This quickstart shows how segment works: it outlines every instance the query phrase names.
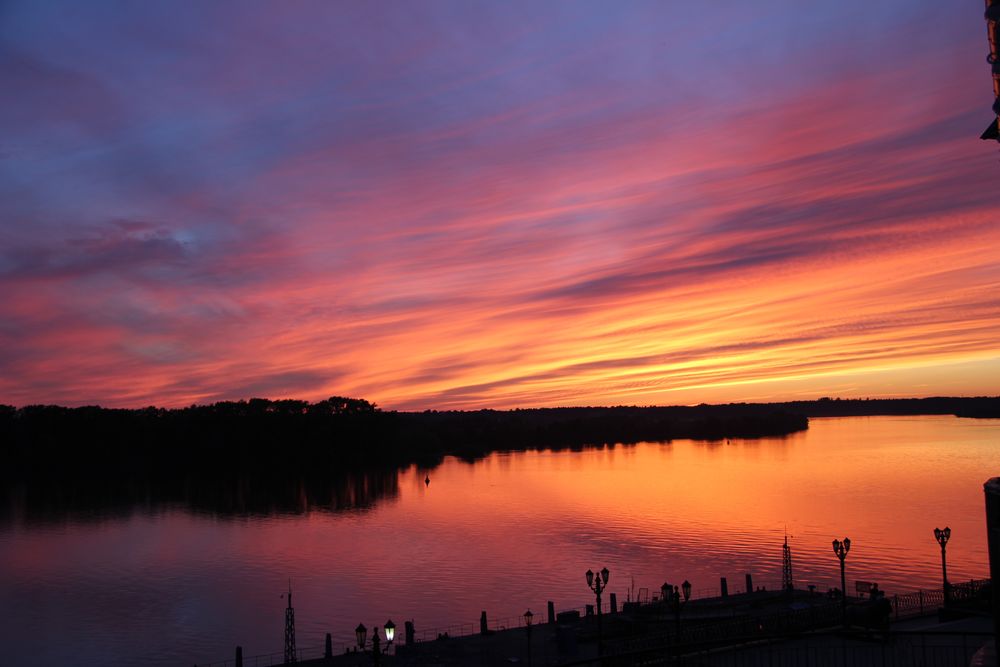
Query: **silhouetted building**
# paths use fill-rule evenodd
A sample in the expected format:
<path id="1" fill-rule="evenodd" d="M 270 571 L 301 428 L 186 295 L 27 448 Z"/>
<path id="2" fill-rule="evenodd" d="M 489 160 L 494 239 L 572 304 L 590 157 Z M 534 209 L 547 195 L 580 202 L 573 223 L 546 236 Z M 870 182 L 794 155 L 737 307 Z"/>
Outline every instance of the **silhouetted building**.
<path id="1" fill-rule="evenodd" d="M 1000 141 L 1000 96 L 1000 0 L 986 0 L 986 7 L 985 18 L 987 22 L 988 30 L 989 53 L 987 59 L 992 69 L 993 89 L 995 100 L 993 106 L 993 112 L 997 116 L 981 136 L 985 141 L 990 139 Z"/>
<path id="2" fill-rule="evenodd" d="M 991 583 L 994 626 L 996 646 L 1000 650 L 1000 477 L 994 477 L 987 481 L 984 486 L 986 505 L 986 520 Z"/>

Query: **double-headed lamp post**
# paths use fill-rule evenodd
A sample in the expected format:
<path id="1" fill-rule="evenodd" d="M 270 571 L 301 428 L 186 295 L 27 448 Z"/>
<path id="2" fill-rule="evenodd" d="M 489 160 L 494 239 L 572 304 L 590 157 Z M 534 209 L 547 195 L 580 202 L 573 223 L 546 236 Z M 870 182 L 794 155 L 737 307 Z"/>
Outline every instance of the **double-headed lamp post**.
<path id="1" fill-rule="evenodd" d="M 599 655 L 603 654 L 602 620 L 601 599 L 601 594 L 606 588 L 609 577 L 609 571 L 605 566 L 597 576 L 589 568 L 586 574 L 586 579 L 588 587 L 596 594 L 596 600 L 598 623 L 598 645 Z"/>
<path id="2" fill-rule="evenodd" d="M 946 546 L 951 534 L 951 528 L 947 527 L 943 529 L 934 528 L 934 532 L 935 538 L 940 545 L 943 583 L 943 591 L 944 601 L 946 605 L 949 603 L 950 593 L 950 586 L 947 578 L 946 563 Z"/>
<path id="3" fill-rule="evenodd" d="M 385 649 L 380 648 L 381 641 L 378 632 L 377 624 L 373 629 L 371 641 L 371 648 L 373 660 L 375 665 L 380 664 L 380 658 L 383 652 L 387 653 L 394 639 L 395 629 L 394 623 L 389 619 L 384 626 L 386 641 Z M 367 630 L 362 623 L 356 629 L 356 635 L 358 647 L 363 651 L 365 651 Z"/>
<path id="4" fill-rule="evenodd" d="M 850 549 L 851 541 L 849 538 L 845 537 L 843 541 L 834 539 L 832 543 L 833 549 L 840 561 L 841 581 L 841 589 L 842 605 L 845 623 L 846 623 L 846 589 L 845 562 L 846 556 Z"/>
<path id="5" fill-rule="evenodd" d="M 661 588 L 663 598 L 674 613 L 675 617 L 675 626 L 678 636 L 680 632 L 680 619 L 682 607 L 689 601 L 691 594 L 692 586 L 690 582 L 685 580 L 680 587 L 675 586 L 665 583 Z"/>

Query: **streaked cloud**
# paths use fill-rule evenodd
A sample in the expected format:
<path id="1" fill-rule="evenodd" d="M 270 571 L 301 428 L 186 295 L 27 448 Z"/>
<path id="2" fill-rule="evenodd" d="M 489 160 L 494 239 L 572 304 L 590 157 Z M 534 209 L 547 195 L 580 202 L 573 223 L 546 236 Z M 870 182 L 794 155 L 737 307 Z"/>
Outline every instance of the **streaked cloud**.
<path id="1" fill-rule="evenodd" d="M 353 395 L 404 409 L 759 400 L 804 397 L 996 393 L 1000 307 L 995 153 L 976 139 L 989 105 L 978 15 L 938 3 L 843 3 L 811 7 L 779 2 L 680 8 L 663 3 L 429 4 L 391 8 L 329 4 L 140 6 L 10 3 L 0 24 L 0 85 L 17 100 L 0 113 L 0 403 L 183 404 L 224 398 Z"/>

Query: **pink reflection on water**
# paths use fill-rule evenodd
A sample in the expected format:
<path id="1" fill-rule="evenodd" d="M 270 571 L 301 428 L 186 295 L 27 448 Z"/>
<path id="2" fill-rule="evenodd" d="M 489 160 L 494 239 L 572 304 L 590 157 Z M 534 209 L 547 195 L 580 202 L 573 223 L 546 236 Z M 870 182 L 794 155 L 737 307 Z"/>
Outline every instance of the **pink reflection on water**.
<path id="1" fill-rule="evenodd" d="M 856 580 L 878 581 L 888 593 L 940 585 L 940 560 L 932 528 L 951 526 L 948 568 L 953 582 L 985 575 L 987 568 L 981 483 L 994 474 L 1000 423 L 946 417 L 814 419 L 808 432 L 787 438 L 752 441 L 648 443 L 580 451 L 500 453 L 471 464 L 452 459 L 429 471 L 413 467 L 399 474 L 397 492 L 368 509 L 334 512 L 307 507 L 301 514 L 229 518 L 194 515 L 177 509 L 137 511 L 125 518 L 37 526 L 22 524 L 0 529 L 0 640 L 25 666 L 72 659 L 82 664 L 133 661 L 152 652 L 161 664 L 198 663 L 228 657 L 237 643 L 250 655 L 281 650 L 284 601 L 279 597 L 290 577 L 294 588 L 299 645 L 320 647 L 328 631 L 339 648 L 352 642 L 354 626 L 415 620 L 418 638 L 441 631 L 471 631 L 484 609 L 492 622 L 511 623 L 527 608 L 542 612 L 548 599 L 560 609 L 591 603 L 583 572 L 606 566 L 612 571 L 608 591 L 622 601 L 643 587 L 655 592 L 664 581 L 691 580 L 696 595 L 712 594 L 726 575 L 731 591 L 743 589 L 745 572 L 752 573 L 755 585 L 778 587 L 781 576 L 781 544 L 785 530 L 791 537 L 796 585 L 816 584 L 820 591 L 839 584 L 839 568 L 830 540 L 847 536 L 853 540 L 847 563 L 848 587 Z"/>

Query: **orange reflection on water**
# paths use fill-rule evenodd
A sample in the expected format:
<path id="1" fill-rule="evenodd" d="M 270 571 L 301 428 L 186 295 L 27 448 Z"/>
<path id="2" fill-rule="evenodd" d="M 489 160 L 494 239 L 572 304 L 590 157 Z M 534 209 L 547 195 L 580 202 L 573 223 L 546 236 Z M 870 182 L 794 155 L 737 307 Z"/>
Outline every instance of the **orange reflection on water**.
<path id="1" fill-rule="evenodd" d="M 981 486 L 994 462 L 998 429 L 996 423 L 945 417 L 881 417 L 813 420 L 810 431 L 787 438 L 746 441 L 650 443 L 578 452 L 535 452 L 495 455 L 473 465 L 450 461 L 431 473 L 432 485 L 426 490 L 414 482 L 423 475 L 413 471 L 411 481 L 401 480 L 402 508 L 412 503 L 420 510 L 404 520 L 425 526 L 457 525 L 481 542 L 465 547 L 497 567 L 530 568 L 541 590 L 561 589 L 569 599 L 582 600 L 577 580 L 583 570 L 605 563 L 620 575 L 614 583 L 623 598 L 628 576 L 655 590 L 665 579 L 690 579 L 699 588 L 717 588 L 720 575 L 742 586 L 744 572 L 752 572 L 760 585 L 777 586 L 781 578 L 780 548 L 785 530 L 790 535 L 797 583 L 825 588 L 840 584 L 831 539 L 850 536 L 854 544 L 848 560 L 848 579 L 878 580 L 884 587 L 897 590 L 939 584 L 939 551 L 931 531 L 950 524 L 954 535 L 949 546 L 949 570 L 954 580 L 981 576 L 987 572 Z"/>
<path id="2" fill-rule="evenodd" d="M 947 568 L 954 582 L 987 574 L 982 482 L 997 474 L 1000 421 L 941 417 L 814 418 L 808 431 L 787 438 L 701 442 L 645 443 L 579 451 L 498 453 L 471 464 L 449 458 L 435 468 L 380 473 L 369 482 L 388 493 L 354 494 L 361 502 L 332 506 L 305 502 L 300 513 L 195 514 L 179 509 L 143 510 L 87 521 L 0 527 L 0 591 L 11 604 L 0 610 L 0 641 L 21 664 L 60 664 L 93 643 L 93 663 L 128 663 L 153 651 L 171 665 L 226 657 L 237 643 L 250 655 L 280 651 L 284 601 L 277 597 L 293 580 L 299 647 L 321 647 L 328 631 L 338 647 L 352 644 L 354 626 L 413 619 L 419 638 L 434 638 L 436 631 L 473 631 L 484 609 L 493 623 L 514 622 L 528 608 L 542 615 L 549 599 L 561 610 L 594 602 L 583 577 L 586 569 L 610 568 L 609 589 L 622 602 L 637 589 L 690 580 L 697 596 L 716 593 L 721 575 L 728 578 L 730 592 L 742 589 L 747 571 L 758 586 L 777 587 L 781 580 L 781 545 L 786 528 L 790 537 L 796 586 L 839 587 L 839 564 L 830 547 L 833 538 L 852 538 L 846 569 L 849 588 L 856 580 L 877 581 L 889 594 L 940 585 L 940 554 L 932 529 L 951 526 Z"/>

